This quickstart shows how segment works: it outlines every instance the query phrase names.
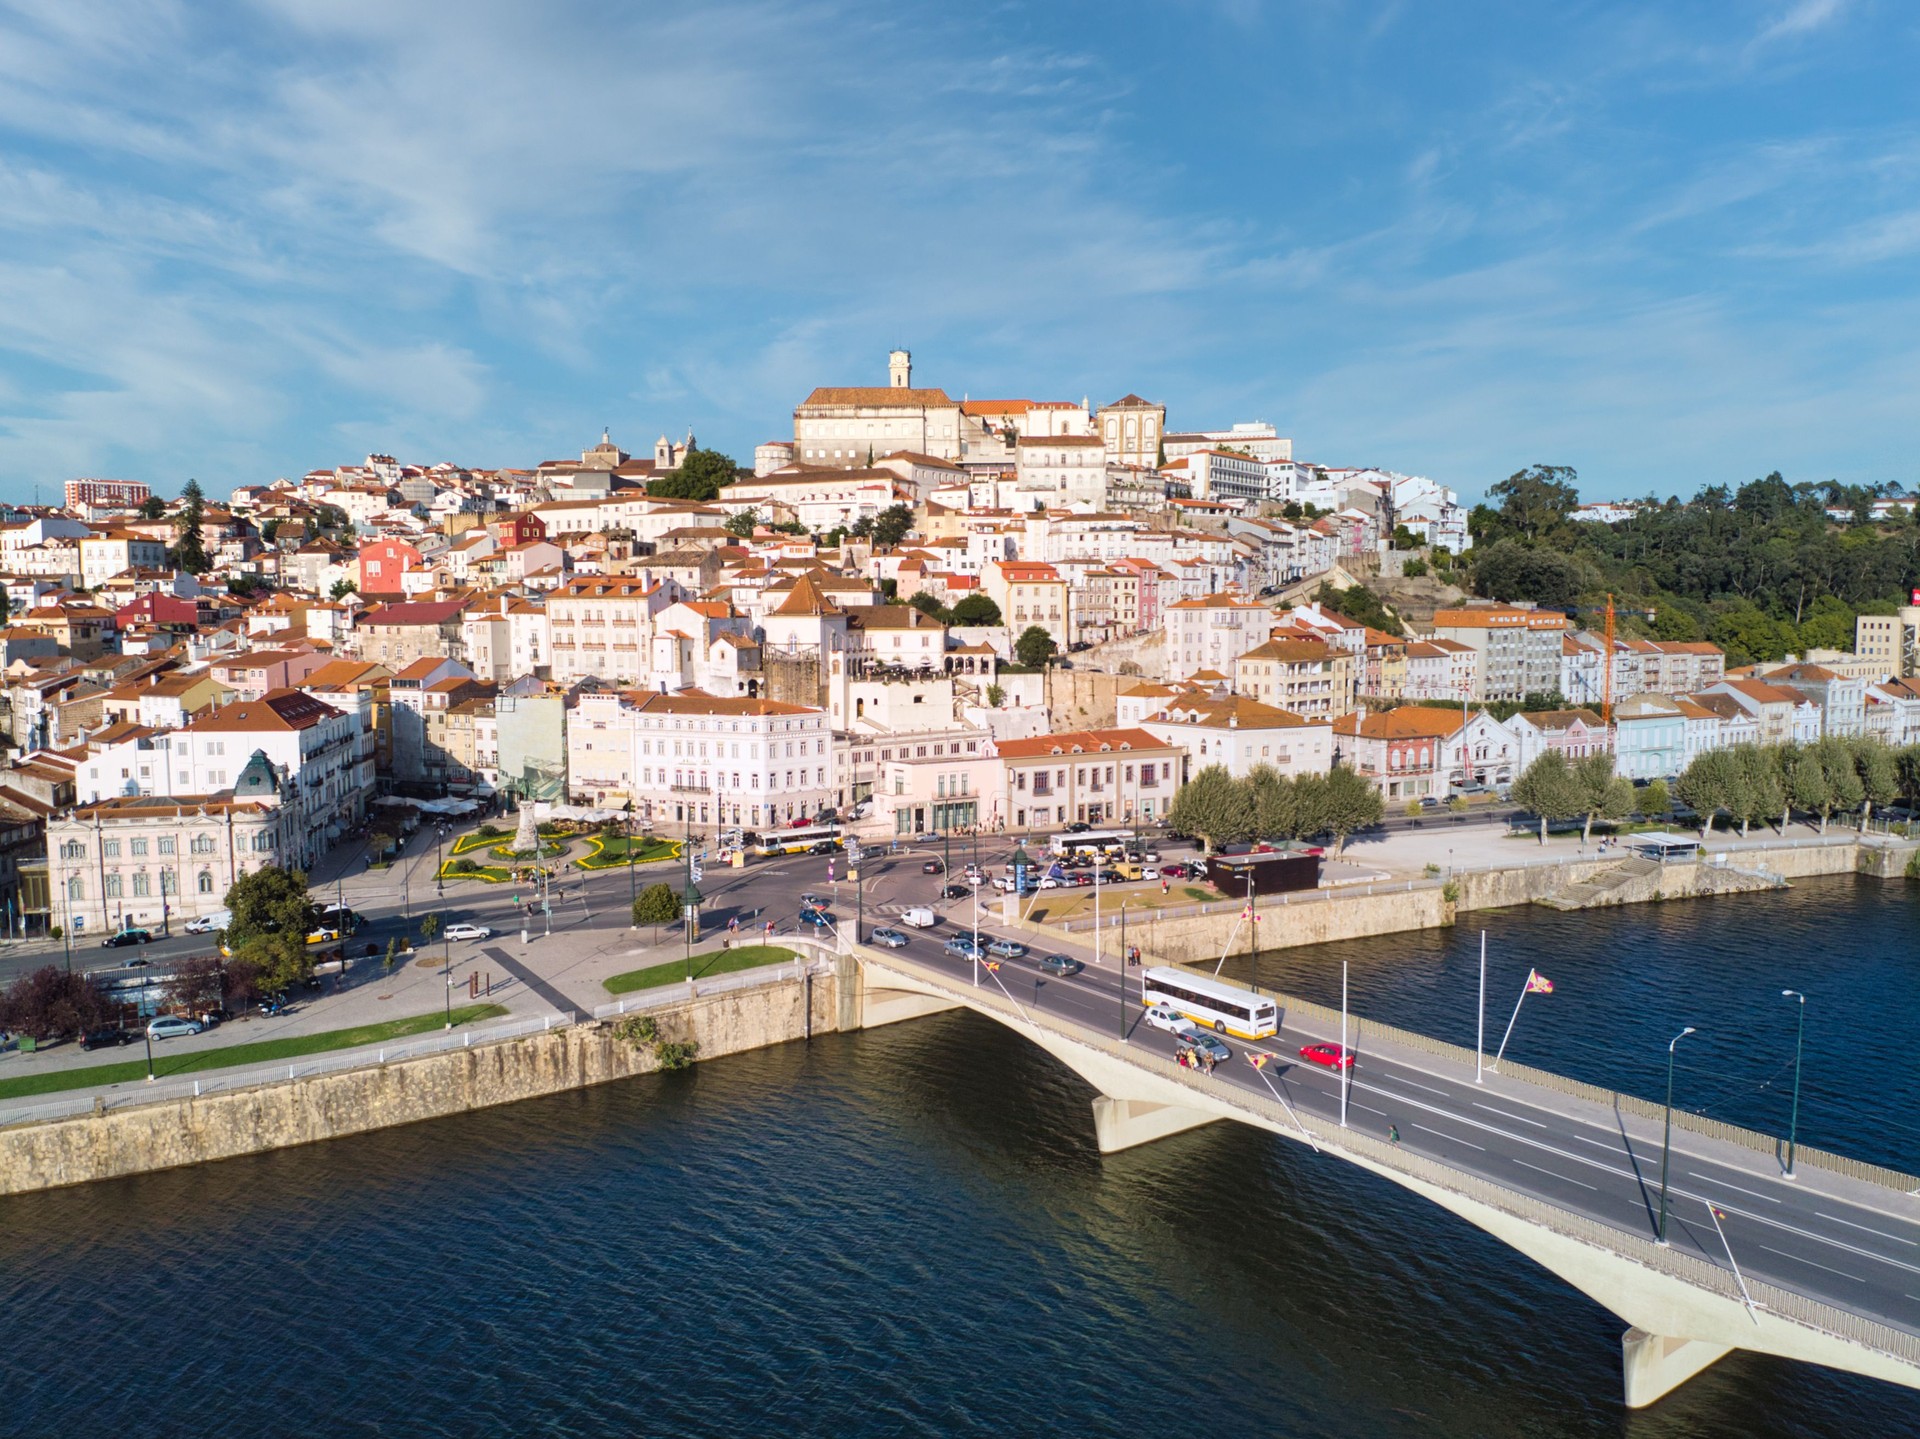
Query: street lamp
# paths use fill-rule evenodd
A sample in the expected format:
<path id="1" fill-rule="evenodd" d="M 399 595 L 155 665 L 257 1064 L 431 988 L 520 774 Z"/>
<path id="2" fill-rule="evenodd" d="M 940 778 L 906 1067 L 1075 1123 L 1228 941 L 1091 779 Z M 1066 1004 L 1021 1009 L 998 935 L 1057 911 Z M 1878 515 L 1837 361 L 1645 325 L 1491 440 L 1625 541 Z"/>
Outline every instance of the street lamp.
<path id="1" fill-rule="evenodd" d="M 442 861 L 442 846 L 443 830 L 437 823 L 435 829 L 436 883 L 436 895 L 444 899 L 444 869 Z"/>
<path id="2" fill-rule="evenodd" d="M 450 965 L 450 941 L 443 921 L 441 930 L 443 938 L 443 984 L 446 996 L 446 1010 L 445 1029 L 451 1030 L 451 988 Z"/>
<path id="3" fill-rule="evenodd" d="M 629 875 L 630 899 L 630 908 L 637 903 L 636 882 L 634 867 L 633 843 L 634 837 L 634 807 L 630 797 L 624 805 L 627 823 L 627 871 Z"/>
<path id="4" fill-rule="evenodd" d="M 1798 991 L 1787 989 L 1782 991 L 1782 996 L 1796 999 L 1798 1003 L 1798 1017 L 1796 1037 L 1795 1075 L 1786 1167 L 1784 1177 L 1790 1180 L 1796 1178 L 1795 1169 L 1797 1130 L 1797 1118 L 1800 1092 L 1806 996 Z"/>
<path id="5" fill-rule="evenodd" d="M 1661 1190 L 1656 1242 L 1663 1246 L 1667 1245 L 1668 1182 L 1670 1155 L 1672 1102 L 1675 1050 L 1680 1040 L 1696 1032 L 1695 1026 L 1686 1026 L 1669 1044 L 1669 1065 L 1664 1139 L 1661 1172 Z"/>

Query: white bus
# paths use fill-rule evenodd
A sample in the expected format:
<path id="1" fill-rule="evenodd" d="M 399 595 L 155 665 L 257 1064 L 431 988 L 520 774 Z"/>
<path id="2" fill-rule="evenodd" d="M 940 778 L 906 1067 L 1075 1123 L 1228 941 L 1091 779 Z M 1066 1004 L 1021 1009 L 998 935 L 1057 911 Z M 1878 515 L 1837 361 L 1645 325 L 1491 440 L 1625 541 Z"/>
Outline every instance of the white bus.
<path id="1" fill-rule="evenodd" d="M 752 853 L 764 856 L 809 852 L 817 844 L 831 843 L 836 850 L 843 847 L 841 828 L 838 824 L 828 824 L 769 830 L 745 834 L 746 845 Z"/>
<path id="2" fill-rule="evenodd" d="M 1268 1038 L 1277 1032 L 1275 1002 L 1248 989 L 1170 967 L 1148 967 L 1143 975 L 1143 1003 L 1149 1007 L 1161 1002 L 1201 1025 L 1248 1040 Z"/>
<path id="3" fill-rule="evenodd" d="M 1059 833 L 1049 840 L 1049 852 L 1056 857 L 1067 858 L 1079 855 L 1095 856 L 1116 855 L 1122 854 L 1135 838 L 1132 830 L 1089 830 L 1076 833 Z"/>

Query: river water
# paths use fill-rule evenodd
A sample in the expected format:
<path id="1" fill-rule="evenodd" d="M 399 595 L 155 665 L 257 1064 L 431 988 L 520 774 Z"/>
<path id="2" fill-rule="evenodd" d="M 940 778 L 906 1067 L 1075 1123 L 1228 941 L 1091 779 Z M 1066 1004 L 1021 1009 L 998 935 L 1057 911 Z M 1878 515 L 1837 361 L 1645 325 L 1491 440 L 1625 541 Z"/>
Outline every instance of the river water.
<path id="1" fill-rule="evenodd" d="M 1105 1160 L 1094 1150 L 1087 1089 L 1054 1062 L 988 1020 L 958 1013 L 358 1139 L 0 1203 L 0 1434 L 87 1431 L 126 1435 L 1179 1435 L 1526 1436 L 1920 1436 L 1920 1394 L 1738 1353 L 1644 1413 L 1619 1406 L 1619 1321 L 1475 1230 L 1384 1182 L 1265 1134 L 1220 1124 Z M 1532 909 L 1486 916 L 1499 1027 L 1530 964 L 1557 986 L 1526 1003 L 1510 1053 L 1592 1080 L 1658 1094 L 1668 1038 L 1689 1022 L 1681 1101 L 1769 1129 L 1784 1126 L 1793 1038 L 1788 986 L 1810 993 L 1803 1138 L 1906 1167 L 1919 1163 L 1912 1055 L 1920 888 L 1839 879 L 1768 895 L 1567 915 Z M 1472 1043 L 1479 917 L 1472 927 L 1262 957 L 1262 978 L 1335 1003 L 1345 956 L 1356 1009 Z"/>

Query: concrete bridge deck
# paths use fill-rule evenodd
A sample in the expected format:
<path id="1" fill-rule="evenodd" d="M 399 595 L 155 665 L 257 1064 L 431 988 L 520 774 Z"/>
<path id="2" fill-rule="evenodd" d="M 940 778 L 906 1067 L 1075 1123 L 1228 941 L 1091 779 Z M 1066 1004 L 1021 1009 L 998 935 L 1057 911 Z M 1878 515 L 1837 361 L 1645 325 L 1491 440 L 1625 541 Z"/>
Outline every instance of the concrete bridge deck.
<path id="1" fill-rule="evenodd" d="M 1123 985 L 1112 960 L 1067 979 L 1045 976 L 1030 959 L 1002 961 L 997 974 L 942 952 L 947 933 L 919 933 L 904 951 L 848 946 L 859 980 L 845 988 L 869 1025 L 964 1005 L 1024 1033 L 1095 1087 L 1095 1123 L 1102 1151 L 1111 1152 L 1223 1118 L 1253 1124 L 1369 1170 L 1445 1206 L 1540 1263 L 1632 1325 L 1623 1340 L 1627 1404 L 1648 1404 L 1737 1346 L 1920 1387 L 1920 1197 L 1920 1178 L 1802 1149 L 1795 1178 L 1785 1178 L 1773 1139 L 1676 1112 L 1670 1172 L 1668 1244 L 1656 1243 L 1662 1144 L 1661 1107 L 1511 1064 L 1476 1084 L 1472 1052 L 1371 1022 L 1350 1024 L 1348 1042 L 1357 1054 L 1342 1128 L 1338 1078 L 1297 1058 L 1302 1044 L 1339 1038 L 1339 1013 L 1280 995 L 1282 1032 L 1263 1042 L 1229 1041 L 1234 1057 L 1210 1075 L 1178 1066 L 1171 1037 L 1142 1023 L 1137 968 Z M 1247 1055 L 1264 1052 L 1273 1058 L 1256 1071 Z"/>

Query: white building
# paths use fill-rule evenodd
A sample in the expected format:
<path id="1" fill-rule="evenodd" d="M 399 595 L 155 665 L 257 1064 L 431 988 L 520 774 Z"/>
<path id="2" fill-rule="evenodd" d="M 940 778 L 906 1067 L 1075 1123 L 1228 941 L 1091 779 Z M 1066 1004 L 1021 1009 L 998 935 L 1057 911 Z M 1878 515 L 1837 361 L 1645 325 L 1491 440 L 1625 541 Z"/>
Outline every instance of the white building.
<path id="1" fill-rule="evenodd" d="M 637 818 L 663 828 L 737 826 L 754 831 L 812 816 L 834 801 L 832 733 L 825 710 L 763 699 L 723 698 L 695 692 L 672 694 L 583 693 L 567 718 L 568 787 L 576 802 L 616 808 L 632 801 Z"/>
<path id="2" fill-rule="evenodd" d="M 1235 778 L 1243 778 L 1259 765 L 1269 765 L 1285 777 L 1326 774 L 1331 768 L 1333 725 L 1329 718 L 1311 719 L 1238 695 L 1223 698 L 1181 697 L 1139 726 L 1163 742 L 1186 749 L 1190 757 L 1188 776 L 1212 765 L 1224 765 Z"/>

